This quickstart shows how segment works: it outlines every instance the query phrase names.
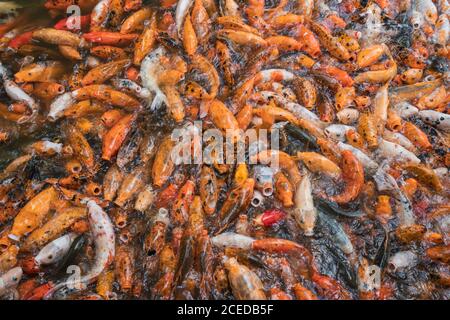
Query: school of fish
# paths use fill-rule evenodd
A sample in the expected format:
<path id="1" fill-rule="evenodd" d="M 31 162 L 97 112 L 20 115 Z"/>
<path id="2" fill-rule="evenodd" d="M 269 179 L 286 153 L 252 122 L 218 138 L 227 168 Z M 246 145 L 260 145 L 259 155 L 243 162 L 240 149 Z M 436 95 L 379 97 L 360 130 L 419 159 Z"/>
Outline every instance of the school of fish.
<path id="1" fill-rule="evenodd" d="M 65 299 L 90 300 L 135 299 L 345 300 L 450 299 L 450 68 L 450 0 L 43 0 L 15 6 L 13 1 L 0 3 L 0 300 L 42 300 Z M 198 138 L 184 142 L 184 149 L 195 150 L 200 138 L 206 141 L 211 128 L 230 138 L 232 154 L 242 142 L 246 148 L 244 161 L 223 162 L 221 152 L 214 152 L 211 163 L 179 163 L 172 157 L 180 142 L 173 139 L 174 131 Z"/>

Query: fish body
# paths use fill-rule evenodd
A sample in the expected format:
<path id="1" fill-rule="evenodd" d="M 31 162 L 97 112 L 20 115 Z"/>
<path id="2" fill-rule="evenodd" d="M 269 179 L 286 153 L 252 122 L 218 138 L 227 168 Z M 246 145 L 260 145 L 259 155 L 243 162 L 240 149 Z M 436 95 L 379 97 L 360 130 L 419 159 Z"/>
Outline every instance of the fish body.
<path id="1" fill-rule="evenodd" d="M 50 121 L 55 121 L 58 119 L 63 116 L 65 110 L 72 106 L 76 101 L 71 92 L 68 92 L 63 94 L 59 96 L 51 103 L 49 112 L 47 116 Z"/>
<path id="2" fill-rule="evenodd" d="M 344 150 L 348 150 L 352 152 L 358 159 L 361 163 L 366 171 L 370 173 L 371 172 L 375 172 L 375 171 L 378 167 L 378 163 L 371 159 L 367 154 L 360 150 L 348 144 L 346 144 L 342 142 L 338 142 L 337 146 L 339 150 L 343 151 Z"/>
<path id="3" fill-rule="evenodd" d="M 419 112 L 418 111 L 418 116 L 422 121 L 435 127 L 440 130 L 444 131 L 445 132 L 449 132 L 450 130 L 450 115 L 445 113 L 443 113 L 433 110 L 423 110 Z"/>
<path id="4" fill-rule="evenodd" d="M 330 138 L 337 141 L 342 141 L 342 142 L 346 141 L 346 133 L 350 130 L 355 130 L 355 128 L 351 126 L 338 124 L 334 124 L 325 128 L 324 131 L 325 135 Z"/>
<path id="5" fill-rule="evenodd" d="M 320 223 L 326 227 L 330 231 L 327 234 L 330 238 L 345 254 L 349 255 L 354 252 L 354 248 L 352 243 L 342 227 L 336 220 L 323 213 L 319 211 L 318 216 Z"/>
<path id="6" fill-rule="evenodd" d="M 416 164 L 420 163 L 420 159 L 413 153 L 401 145 L 382 139 L 379 145 L 377 150 L 377 154 L 384 159 L 388 159 L 390 161 L 397 161 L 401 163 L 412 163 Z"/>
<path id="7" fill-rule="evenodd" d="M 419 112 L 419 109 L 407 102 L 402 102 L 392 106 L 392 110 L 397 113 L 400 117 L 404 119 L 408 119 L 413 116 Z"/>
<path id="8" fill-rule="evenodd" d="M 46 294 L 46 298 L 51 297 L 53 293 L 65 287 L 76 288 L 80 289 L 83 288 L 94 280 L 113 262 L 115 254 L 115 234 L 113 225 L 107 213 L 93 200 L 87 200 L 88 218 L 95 245 L 95 257 L 94 262 L 89 271 L 84 275 L 76 279 L 70 279 L 57 285 Z"/>

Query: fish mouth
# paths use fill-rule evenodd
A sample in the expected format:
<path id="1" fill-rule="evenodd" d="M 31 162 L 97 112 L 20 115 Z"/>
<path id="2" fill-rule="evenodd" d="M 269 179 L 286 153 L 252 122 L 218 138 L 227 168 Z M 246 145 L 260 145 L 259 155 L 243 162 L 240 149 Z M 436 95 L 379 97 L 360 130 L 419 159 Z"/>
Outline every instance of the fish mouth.
<path id="1" fill-rule="evenodd" d="M 253 198 L 251 202 L 252 206 L 257 207 L 259 207 L 261 205 L 262 201 L 258 198 Z"/>

